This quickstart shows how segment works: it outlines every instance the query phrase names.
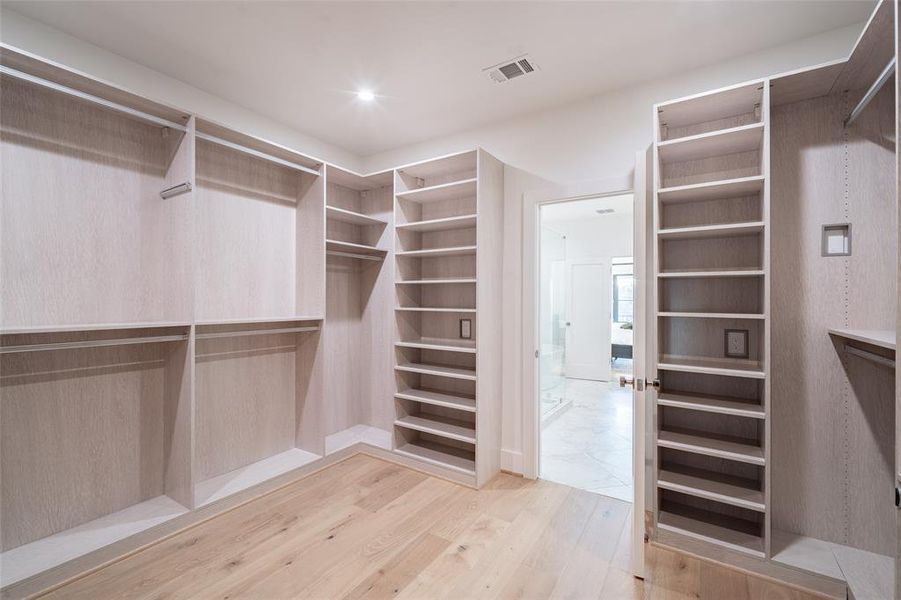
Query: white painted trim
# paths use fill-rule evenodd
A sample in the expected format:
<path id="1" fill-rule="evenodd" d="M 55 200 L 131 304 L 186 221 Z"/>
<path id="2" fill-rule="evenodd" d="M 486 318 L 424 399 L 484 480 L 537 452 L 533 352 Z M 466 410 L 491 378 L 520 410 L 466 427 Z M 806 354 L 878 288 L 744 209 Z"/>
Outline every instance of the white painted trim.
<path id="1" fill-rule="evenodd" d="M 522 396 L 524 400 L 522 408 L 522 475 L 534 480 L 539 475 L 540 429 L 538 386 L 538 371 L 535 354 L 539 346 L 537 322 L 538 311 L 539 251 L 539 210 L 541 205 L 615 194 L 627 193 L 634 188 L 630 174 L 624 176 L 584 182 L 571 185 L 557 186 L 525 193 L 523 197 L 523 288 L 522 329 L 523 333 L 522 356 Z"/>
<path id="2" fill-rule="evenodd" d="M 501 470 L 511 473 L 518 474 L 522 474 L 523 470 L 523 456 L 522 452 L 505 449 L 501 449 Z"/>

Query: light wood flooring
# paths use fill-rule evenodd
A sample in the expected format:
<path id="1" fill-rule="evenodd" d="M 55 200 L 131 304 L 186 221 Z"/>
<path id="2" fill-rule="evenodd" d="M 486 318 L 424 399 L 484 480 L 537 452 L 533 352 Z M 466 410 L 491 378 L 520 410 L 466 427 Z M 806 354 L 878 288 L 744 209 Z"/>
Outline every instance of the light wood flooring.
<path id="1" fill-rule="evenodd" d="M 628 572 L 630 504 L 558 484 L 501 475 L 479 492 L 364 455 L 357 455 L 306 478 L 200 524 L 52 591 L 48 597 L 74 599 L 128 598 L 315 599 L 359 598 L 458 599 L 483 598 L 659 599 L 810 600 L 812 596 L 676 554 L 648 547 L 648 581 L 635 580 Z"/>

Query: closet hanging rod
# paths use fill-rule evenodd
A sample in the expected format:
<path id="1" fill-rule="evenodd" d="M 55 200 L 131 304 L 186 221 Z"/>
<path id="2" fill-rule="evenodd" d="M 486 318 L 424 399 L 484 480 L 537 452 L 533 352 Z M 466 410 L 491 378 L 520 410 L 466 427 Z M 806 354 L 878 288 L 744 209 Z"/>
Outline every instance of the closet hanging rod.
<path id="1" fill-rule="evenodd" d="M 352 253 L 339 251 L 327 251 L 326 254 L 328 255 L 361 259 L 365 260 L 378 261 L 384 260 L 383 257 L 356 253 Z"/>
<path id="2" fill-rule="evenodd" d="M 885 357 L 881 355 L 874 353 L 852 346 L 846 344 L 844 347 L 845 352 L 884 366 L 894 369 L 896 366 L 896 361 Z"/>
<path id="3" fill-rule="evenodd" d="M 258 158 L 271 162 L 296 170 L 318 176 L 320 175 L 319 171 L 251 148 L 201 132 L 195 132 L 196 138 L 229 148 Z"/>
<path id="4" fill-rule="evenodd" d="M 88 340 L 9 346 L 0 347 L 0 354 L 58 350 L 114 346 L 183 341 L 188 339 L 187 333 L 178 335 L 156 336 L 114 339 Z"/>
<path id="5" fill-rule="evenodd" d="M 846 127 L 852 124 L 856 120 L 895 72 L 896 68 L 896 60 L 893 56 L 878 77 L 854 108 L 844 123 Z"/>
<path id="6" fill-rule="evenodd" d="M 281 328 L 273 329 L 266 329 L 222 332 L 200 333 L 196 334 L 196 339 L 207 339 L 250 336 L 277 334 L 297 333 L 319 331 L 319 326 L 304 326 L 302 327 Z"/>
<path id="7" fill-rule="evenodd" d="M 184 132 L 188 130 L 184 125 L 107 100 L 60 84 L 19 71 L 6 66 L 0 65 L 0 73 L 25 81 L 108 108 L 157 125 Z"/>

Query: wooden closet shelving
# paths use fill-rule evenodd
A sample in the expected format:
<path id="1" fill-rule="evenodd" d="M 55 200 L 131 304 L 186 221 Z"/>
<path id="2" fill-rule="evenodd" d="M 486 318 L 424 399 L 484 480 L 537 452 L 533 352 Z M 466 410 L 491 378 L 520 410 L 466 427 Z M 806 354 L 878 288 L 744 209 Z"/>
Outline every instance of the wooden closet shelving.
<path id="1" fill-rule="evenodd" d="M 395 179 L 395 231 L 397 339 L 395 343 L 397 383 L 396 395 L 395 446 L 399 453 L 465 476 L 461 481 L 478 486 L 498 469 L 499 452 L 497 424 L 491 420 L 498 409 L 496 358 L 484 351 L 499 342 L 496 332 L 479 329 L 477 321 L 499 318 L 497 300 L 488 296 L 490 287 L 483 278 L 500 275 L 500 263 L 487 250 L 499 234 L 501 209 L 500 164 L 480 149 L 400 168 Z M 462 319 L 468 320 L 472 339 L 462 339 Z"/>
<path id="2" fill-rule="evenodd" d="M 655 163 L 655 252 L 657 303 L 657 371 L 661 384 L 656 401 L 655 517 L 659 530 L 712 544 L 759 558 L 765 557 L 769 540 L 767 430 L 769 317 L 768 312 L 768 198 L 767 194 L 768 94 L 762 81 L 655 106 Z M 734 329 L 747 331 L 747 358 L 730 358 L 726 354 L 724 333 Z"/>

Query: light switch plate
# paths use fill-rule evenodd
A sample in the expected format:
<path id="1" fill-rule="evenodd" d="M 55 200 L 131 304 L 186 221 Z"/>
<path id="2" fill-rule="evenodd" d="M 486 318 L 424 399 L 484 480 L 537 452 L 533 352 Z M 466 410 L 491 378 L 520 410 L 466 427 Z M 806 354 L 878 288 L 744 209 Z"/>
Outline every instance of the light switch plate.
<path id="1" fill-rule="evenodd" d="M 822 246 L 821 253 L 823 257 L 843 256 L 847 256 L 851 255 L 851 224 L 845 223 L 843 224 L 837 224 L 823 225 L 822 230 Z"/>
<path id="2" fill-rule="evenodd" d="M 460 339 L 472 339 L 472 332 L 471 328 L 472 324 L 472 319 L 460 319 Z"/>
<path id="3" fill-rule="evenodd" d="M 749 358 L 749 330 L 726 329 L 724 334 L 725 356 L 731 358 Z"/>

